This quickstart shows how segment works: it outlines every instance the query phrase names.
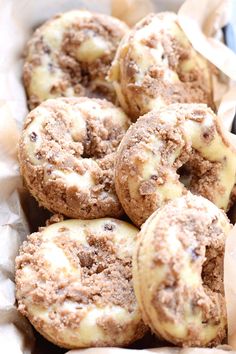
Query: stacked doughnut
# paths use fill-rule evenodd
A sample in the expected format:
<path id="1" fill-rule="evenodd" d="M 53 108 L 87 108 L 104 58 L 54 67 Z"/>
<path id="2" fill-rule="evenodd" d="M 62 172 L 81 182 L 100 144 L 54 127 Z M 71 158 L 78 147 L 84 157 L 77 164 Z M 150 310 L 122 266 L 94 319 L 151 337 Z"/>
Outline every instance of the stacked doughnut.
<path id="1" fill-rule="evenodd" d="M 194 50 L 178 23 L 177 16 L 171 13 L 150 14 L 130 30 L 125 24 L 109 16 L 75 10 L 55 17 L 36 30 L 28 44 L 23 76 L 30 112 L 26 118 L 19 144 L 19 163 L 25 185 L 41 206 L 61 216 L 51 218 L 45 227 L 30 235 L 21 247 L 16 262 L 16 293 L 19 310 L 45 338 L 59 346 L 67 348 L 79 348 L 97 346 L 127 346 L 143 336 L 149 329 L 160 338 L 181 346 L 212 346 L 220 344 L 226 336 L 227 323 L 223 283 L 223 262 L 225 242 L 232 225 L 225 214 L 235 201 L 236 152 L 214 111 L 211 70 L 207 61 Z M 123 220 L 127 216 L 131 219 L 129 223 Z"/>
<path id="2" fill-rule="evenodd" d="M 159 14 L 151 14 L 147 16 L 136 25 L 122 40 L 119 46 L 109 74 L 110 79 L 113 83 L 115 89 L 120 103 L 123 108 L 134 121 L 141 115 L 148 112 L 153 108 L 157 108 L 165 104 L 178 103 L 205 103 L 214 108 L 212 92 L 212 77 L 208 62 L 198 53 L 194 49 L 179 25 L 175 14 L 171 13 L 161 13 Z"/>
<path id="3" fill-rule="evenodd" d="M 115 18 L 106 15 L 75 10 L 56 16 L 37 29 L 28 43 L 25 63 L 23 70 L 23 78 L 26 91 L 29 101 L 29 108 L 33 108 L 46 99 L 64 96 L 96 96 L 107 97 L 114 101 L 115 97 L 111 84 L 105 79 L 119 43 L 124 34 L 128 31 L 128 27 L 122 22 Z"/>

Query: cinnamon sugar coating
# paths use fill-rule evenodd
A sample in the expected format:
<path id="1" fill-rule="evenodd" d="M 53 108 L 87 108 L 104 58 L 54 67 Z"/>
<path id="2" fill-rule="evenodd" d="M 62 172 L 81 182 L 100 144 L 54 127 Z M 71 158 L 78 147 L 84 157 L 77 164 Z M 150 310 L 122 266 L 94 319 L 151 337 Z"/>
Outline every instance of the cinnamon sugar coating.
<path id="1" fill-rule="evenodd" d="M 131 264 L 137 229 L 127 223 L 114 219 L 106 218 L 86 221 L 80 220 L 69 220 L 57 223 L 44 228 L 40 228 L 39 232 L 31 234 L 21 247 L 19 255 L 16 260 L 16 293 L 19 311 L 26 316 L 40 333 L 55 344 L 67 348 L 76 348 L 98 346 L 124 346 L 142 337 L 147 329 L 143 323 L 133 290 Z"/>
<path id="2" fill-rule="evenodd" d="M 19 145 L 19 157 L 21 172 L 30 191 L 39 203 L 51 211 L 60 213 L 73 218 L 91 219 L 108 216 L 117 217 L 122 215 L 123 211 L 115 192 L 114 181 L 114 161 L 117 148 L 130 123 L 126 115 L 111 103 L 105 100 L 86 98 L 59 98 L 46 101 L 29 113 L 26 119 Z"/>
<path id="3" fill-rule="evenodd" d="M 159 336 L 179 346 L 218 346 L 226 336 L 226 309 L 224 296 L 223 275 L 223 264 L 225 241 L 231 226 L 225 214 L 208 200 L 200 196 L 195 196 L 189 192 L 187 195 L 173 200 L 152 214 L 142 227 L 137 239 L 138 239 L 133 259 L 133 273 L 135 293 L 141 310 L 144 321 Z"/>
<path id="4" fill-rule="evenodd" d="M 222 128 L 219 120 L 209 107 L 203 104 L 174 104 L 150 112 L 139 118 L 137 122 L 130 127 L 123 139 L 118 149 L 115 170 L 115 184 L 118 197 L 126 213 L 135 224 L 139 226 L 157 209 L 169 201 L 184 194 L 189 190 L 193 193 L 201 195 L 210 200 L 219 207 L 227 211 L 235 199 L 236 163 L 236 152 Z"/>
<path id="5" fill-rule="evenodd" d="M 212 75 L 207 60 L 194 50 L 194 49 L 179 25 L 176 14 L 165 12 L 167 13 L 150 14 L 136 24 L 132 30 L 124 37 L 119 46 L 109 73 L 109 78 L 115 88 L 120 104 L 134 121 L 140 116 L 154 108 L 173 103 L 205 103 L 214 108 L 212 93 Z"/>
<path id="6" fill-rule="evenodd" d="M 64 96 L 85 96 L 107 98 L 113 101 L 115 100 L 115 93 L 111 85 L 106 79 L 107 73 L 115 54 L 118 45 L 121 39 L 128 29 L 125 23 L 117 19 L 107 15 L 77 10 L 73 10 L 53 17 L 37 29 L 28 43 L 23 75 L 23 79 L 28 98 L 29 106 L 31 110 L 46 99 Z"/>

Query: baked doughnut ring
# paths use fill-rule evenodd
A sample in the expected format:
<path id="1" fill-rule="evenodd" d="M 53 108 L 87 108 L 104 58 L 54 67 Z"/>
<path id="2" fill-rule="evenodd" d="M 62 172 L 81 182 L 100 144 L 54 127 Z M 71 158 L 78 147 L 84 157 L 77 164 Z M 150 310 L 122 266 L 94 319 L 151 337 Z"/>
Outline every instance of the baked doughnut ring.
<path id="1" fill-rule="evenodd" d="M 169 201 L 186 193 L 188 189 L 195 194 L 199 194 L 210 200 L 220 208 L 227 210 L 235 197 L 236 163 L 236 152 L 226 135 L 222 130 L 220 122 L 210 108 L 203 104 L 173 104 L 150 112 L 139 118 L 136 123 L 132 125 L 122 140 L 118 150 L 115 171 L 115 184 L 118 197 L 126 213 L 135 224 L 139 226 L 157 209 Z"/>
<path id="2" fill-rule="evenodd" d="M 226 335 L 226 309 L 224 297 L 223 274 L 223 264 L 225 240 L 231 226 L 225 214 L 213 204 L 205 198 L 188 193 L 188 195 L 175 199 L 153 213 L 143 226 L 139 235 L 133 259 L 133 276 L 135 293 L 145 323 L 149 325 L 154 333 L 179 346 L 215 346 L 221 343 Z"/>
<path id="3" fill-rule="evenodd" d="M 199 54 L 194 49 L 179 25 L 177 19 L 177 15 L 173 13 L 161 13 L 157 14 L 150 14 L 142 20 L 124 37 L 119 46 L 109 74 L 110 81 L 112 81 L 117 94 L 118 99 L 122 107 L 134 121 L 141 115 L 153 109 L 166 104 L 177 103 L 205 103 L 214 108 L 212 96 L 212 88 L 211 75 L 208 62 Z"/>
<path id="4" fill-rule="evenodd" d="M 23 75 L 24 84 L 29 100 L 29 107 L 32 109 L 46 99 L 64 96 L 100 96 L 114 100 L 115 94 L 111 84 L 105 79 L 119 43 L 121 39 L 128 29 L 125 23 L 113 17 L 107 15 L 78 10 L 74 10 L 55 16 L 37 29 L 28 43 Z"/>
<path id="5" fill-rule="evenodd" d="M 117 148 L 130 123 L 127 117 L 120 108 L 105 100 L 82 97 L 78 98 L 59 98 L 46 101 L 29 113 L 26 119 L 19 146 L 19 157 L 21 172 L 30 191 L 40 204 L 53 212 L 58 212 L 72 218 L 90 219 L 108 216 L 117 217 L 122 215 L 123 211 L 115 192 L 114 179 L 114 161 Z"/>
<path id="6" fill-rule="evenodd" d="M 105 218 L 94 220 L 69 220 L 57 223 L 41 229 L 36 233 L 31 234 L 21 247 L 19 255 L 16 259 L 16 293 L 19 311 L 28 318 L 36 329 L 46 338 L 57 345 L 67 348 L 75 348 L 97 346 L 124 346 L 142 337 L 148 328 L 143 324 L 140 311 L 137 304 L 132 283 L 132 257 L 135 244 L 135 237 L 138 231 L 135 227 L 125 222 L 114 219 Z"/>

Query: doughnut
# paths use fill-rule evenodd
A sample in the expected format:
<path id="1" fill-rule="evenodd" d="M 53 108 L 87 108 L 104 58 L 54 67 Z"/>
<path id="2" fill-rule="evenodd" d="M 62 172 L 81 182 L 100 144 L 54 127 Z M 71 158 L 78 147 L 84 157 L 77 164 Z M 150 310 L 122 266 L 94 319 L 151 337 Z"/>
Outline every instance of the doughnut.
<path id="1" fill-rule="evenodd" d="M 138 230 L 133 226 L 123 221 L 109 218 L 92 220 L 67 220 L 39 229 L 39 232 L 31 234 L 20 248 L 20 252 L 16 260 L 16 295 L 18 302 L 18 309 L 45 338 L 59 346 L 67 348 L 74 348 L 98 346 L 124 346 L 142 337 L 148 328 L 143 323 L 134 293 L 132 281 L 132 258 Z"/>
<path id="2" fill-rule="evenodd" d="M 119 43 L 124 34 L 129 30 L 126 24 L 115 18 L 107 15 L 77 10 L 73 10 L 56 16 L 46 22 L 35 31 L 27 46 L 25 61 L 23 72 L 23 79 L 28 98 L 29 106 L 31 110 L 46 99 L 64 96 L 93 96 L 107 98 L 114 101 L 115 95 L 113 87 L 106 79 L 107 74 Z"/>
<path id="3" fill-rule="evenodd" d="M 138 236 L 133 258 L 133 279 L 135 292 L 142 314 L 144 322 L 149 325 L 152 331 L 160 337 L 179 346 L 215 346 L 221 343 L 226 335 L 226 309 L 224 297 L 223 274 L 223 264 L 225 240 L 231 226 L 224 212 L 219 209 L 211 202 L 200 196 L 195 196 L 189 192 L 184 196 L 173 200 L 154 212 L 143 225 Z"/>
<path id="4" fill-rule="evenodd" d="M 212 77 L 208 62 L 202 56 L 196 52 L 180 27 L 177 20 L 177 15 L 173 13 L 161 13 L 157 14 L 150 14 L 143 19 L 130 31 L 124 37 L 119 46 L 109 73 L 109 78 L 113 85 L 120 103 L 122 107 L 134 121 L 140 116 L 155 108 L 173 103 L 205 103 L 214 108 L 212 94 Z"/>
<path id="5" fill-rule="evenodd" d="M 91 219 L 109 216 L 118 218 L 124 213 L 115 192 L 114 179 L 114 162 L 117 148 L 130 123 L 127 117 L 120 108 L 115 107 L 112 103 L 105 100 L 83 97 L 50 99 L 45 101 L 29 113 L 26 119 L 19 143 L 19 158 L 21 173 L 29 190 L 39 203 L 50 211 L 63 214 L 71 218 Z"/>
<path id="6" fill-rule="evenodd" d="M 130 128 L 122 140 L 118 150 L 115 166 L 115 185 L 117 194 L 126 213 L 138 227 L 157 209 L 169 201 L 184 194 L 189 190 L 194 194 L 199 194 L 210 200 L 219 207 L 227 211 L 235 198 L 236 162 L 236 151 L 230 142 L 226 134 L 222 129 L 220 121 L 209 107 L 204 104 L 176 104 L 162 107 L 158 110 L 153 110 L 141 117 Z"/>

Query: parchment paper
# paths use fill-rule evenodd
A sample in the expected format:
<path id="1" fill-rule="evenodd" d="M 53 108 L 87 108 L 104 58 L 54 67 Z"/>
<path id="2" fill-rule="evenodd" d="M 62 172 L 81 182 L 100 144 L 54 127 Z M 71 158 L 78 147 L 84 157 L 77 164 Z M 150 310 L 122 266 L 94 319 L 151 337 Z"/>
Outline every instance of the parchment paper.
<path id="1" fill-rule="evenodd" d="M 28 195 L 23 188 L 17 161 L 17 143 L 20 129 L 27 112 L 26 99 L 21 80 L 22 66 L 22 55 L 25 44 L 35 27 L 54 14 L 74 8 L 86 8 L 90 10 L 114 14 L 132 24 L 151 10 L 172 10 L 177 8 L 182 0 L 156 0 L 70 0 L 0 0 L 0 46 L 1 50 L 0 63 L 0 353 L 19 354 L 33 353 L 34 339 L 30 324 L 18 314 L 15 305 L 14 282 L 14 260 L 20 245 L 29 232 L 28 220 L 32 220 L 32 214 L 39 213 L 38 221 L 41 226 L 43 222 L 42 212 L 35 205 L 30 213 L 31 208 L 25 208 L 27 214 L 25 217 L 22 206 L 22 200 L 29 202 Z M 227 22 L 229 10 L 227 0 L 187 0 L 179 11 L 179 17 L 180 23 L 195 48 L 208 58 L 222 72 L 215 80 L 215 98 L 219 107 L 219 114 L 226 127 L 230 129 L 235 109 L 236 88 L 233 81 L 236 77 L 236 56 L 217 40 L 211 36 L 219 36 L 219 28 Z M 225 284 L 229 326 L 230 344 L 236 349 L 236 285 L 235 281 L 236 257 L 236 229 L 232 230 L 226 246 L 225 267 Z M 154 352 L 164 354 L 226 353 L 219 349 L 194 349 L 160 348 L 152 350 L 142 350 L 143 354 Z M 136 354 L 138 350 L 111 348 L 93 349 L 71 351 L 67 354 L 126 354 L 131 353 Z M 53 353 L 50 349 L 44 349 L 39 354 Z M 236 142 L 235 137 L 231 140 Z"/>
<path id="2" fill-rule="evenodd" d="M 185 349 L 175 348 L 168 348 L 162 347 L 164 348 L 158 348 L 146 350 L 142 350 L 141 353 L 140 352 L 139 350 L 132 350 L 116 348 L 97 348 L 96 350 L 92 348 L 91 349 L 79 350 L 73 350 L 68 352 L 67 354 L 147 354 L 155 353 L 160 354 L 227 354 L 226 350 L 220 349 L 215 349 L 217 348 L 212 349 L 202 348 L 189 348 Z M 224 349 L 229 350 L 227 347 Z M 235 353 L 232 350 L 231 353 Z"/>
<path id="3" fill-rule="evenodd" d="M 19 175 L 18 166 L 16 158 L 16 146 L 19 134 L 7 103 L 0 103 L 0 198 L 0 352 L 13 354 L 30 353 L 33 341 L 32 329 L 26 320 L 18 314 L 15 305 L 14 265 L 14 260 L 18 252 L 19 247 L 28 232 L 28 227 L 20 205 L 19 194 L 16 188 L 21 188 L 21 179 Z"/>

